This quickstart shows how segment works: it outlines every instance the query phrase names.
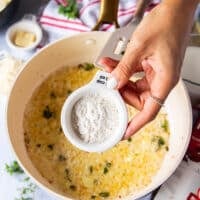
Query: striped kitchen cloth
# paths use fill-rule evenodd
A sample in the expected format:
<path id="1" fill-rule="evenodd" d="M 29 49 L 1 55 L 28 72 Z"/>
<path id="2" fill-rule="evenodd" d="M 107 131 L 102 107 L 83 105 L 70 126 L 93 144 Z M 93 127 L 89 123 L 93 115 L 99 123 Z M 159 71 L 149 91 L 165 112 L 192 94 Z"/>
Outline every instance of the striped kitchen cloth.
<path id="1" fill-rule="evenodd" d="M 86 32 L 90 31 L 95 25 L 98 19 L 100 9 L 100 5 L 101 1 L 99 0 L 77 0 L 78 7 L 79 11 L 79 18 L 75 19 L 69 19 L 58 12 L 59 4 L 59 0 L 50 0 L 43 12 L 39 20 L 44 30 L 48 33 L 49 41 L 50 42 L 65 36 L 70 36 L 82 32 Z M 121 27 L 127 25 L 132 19 L 134 13 L 136 9 L 136 4 L 137 0 L 119 0 L 118 18 L 118 22 Z M 114 31 L 115 27 L 109 24 L 105 24 L 99 29 L 102 31 Z M 146 14 L 155 6 L 161 1 L 159 0 L 152 0 L 149 6 L 146 10 Z"/>

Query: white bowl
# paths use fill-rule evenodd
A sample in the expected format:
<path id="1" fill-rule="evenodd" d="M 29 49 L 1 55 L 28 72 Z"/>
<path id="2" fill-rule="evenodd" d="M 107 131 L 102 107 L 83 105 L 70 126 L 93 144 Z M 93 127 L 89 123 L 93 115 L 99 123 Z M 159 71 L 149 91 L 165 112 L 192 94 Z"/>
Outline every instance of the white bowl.
<path id="1" fill-rule="evenodd" d="M 35 16 L 31 15 L 25 15 L 25 17 L 21 20 L 18 22 L 17 22 L 10 26 L 6 33 L 6 41 L 8 45 L 11 49 L 23 51 L 30 51 L 36 48 L 39 43 L 41 42 L 42 38 L 42 32 L 41 28 L 37 22 Z M 36 39 L 30 46 L 26 47 L 20 47 L 14 44 L 12 40 L 13 40 L 14 34 L 17 32 L 15 31 L 20 31 L 18 30 L 34 33 L 36 37 Z"/>
<path id="2" fill-rule="evenodd" d="M 102 71 L 98 71 L 97 73 L 91 82 L 85 86 L 82 87 L 74 91 L 66 100 L 62 108 L 61 117 L 61 124 L 65 135 L 71 143 L 80 149 L 89 152 L 101 152 L 105 151 L 114 146 L 121 140 L 124 134 L 127 127 L 128 121 L 128 115 L 126 107 L 124 102 L 119 92 L 118 91 L 107 87 L 107 81 L 110 75 L 109 73 Z M 107 137 L 105 141 L 98 143 L 99 142 L 91 143 L 85 142 L 84 140 L 80 138 L 78 134 L 74 131 L 71 120 L 72 109 L 78 100 L 86 95 L 91 93 L 96 94 L 98 94 L 106 99 L 110 99 L 112 103 L 116 108 L 118 112 L 118 116 L 119 122 L 120 123 L 116 124 L 117 127 L 114 134 L 112 134 L 112 136 L 108 138 Z M 105 81 L 102 83 L 96 81 L 100 79 L 100 77 L 105 77 Z"/>

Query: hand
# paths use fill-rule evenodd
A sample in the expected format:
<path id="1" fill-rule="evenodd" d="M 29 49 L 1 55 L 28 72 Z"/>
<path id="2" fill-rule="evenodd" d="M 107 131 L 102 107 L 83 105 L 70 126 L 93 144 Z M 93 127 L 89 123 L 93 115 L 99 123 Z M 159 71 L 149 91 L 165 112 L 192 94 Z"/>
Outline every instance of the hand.
<path id="1" fill-rule="evenodd" d="M 124 139 L 127 139 L 147 123 L 154 119 L 161 106 L 153 97 L 163 102 L 166 98 L 171 90 L 179 80 L 181 67 L 188 39 L 188 35 L 190 30 L 192 19 L 196 4 L 192 6 L 182 5 L 183 3 L 179 5 L 172 4 L 172 5 L 163 2 L 155 8 L 146 16 L 143 19 L 133 34 L 131 40 L 121 61 L 118 62 L 109 58 L 102 58 L 99 63 L 104 66 L 107 71 L 111 73 L 118 83 L 117 88 L 119 89 L 122 96 L 127 103 L 137 108 L 140 112 L 136 114 L 129 124 L 125 133 Z M 141 79 L 135 82 L 130 81 L 129 79 L 135 72 L 144 72 L 145 76 Z"/>

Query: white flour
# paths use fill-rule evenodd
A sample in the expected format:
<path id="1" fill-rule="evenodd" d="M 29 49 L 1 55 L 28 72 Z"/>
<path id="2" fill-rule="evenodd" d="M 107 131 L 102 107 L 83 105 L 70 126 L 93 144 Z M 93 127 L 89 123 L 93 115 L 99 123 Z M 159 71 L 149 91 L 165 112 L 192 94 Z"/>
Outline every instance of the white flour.
<path id="1" fill-rule="evenodd" d="M 77 101 L 72 110 L 72 125 L 76 133 L 79 134 L 79 137 L 88 143 L 101 143 L 103 142 L 113 134 L 114 134 L 118 124 L 119 124 L 119 114 L 117 109 L 115 105 L 113 105 L 112 100 L 108 98 L 105 98 L 97 94 L 95 94 L 91 93 L 81 98 L 81 99 Z"/>

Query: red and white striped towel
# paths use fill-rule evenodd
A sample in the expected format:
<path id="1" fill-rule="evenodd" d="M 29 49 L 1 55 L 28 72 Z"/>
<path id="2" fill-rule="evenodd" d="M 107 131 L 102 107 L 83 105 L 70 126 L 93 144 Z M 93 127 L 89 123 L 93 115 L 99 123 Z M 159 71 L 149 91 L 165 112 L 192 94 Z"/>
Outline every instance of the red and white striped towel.
<path id="1" fill-rule="evenodd" d="M 46 7 L 43 12 L 42 16 L 40 18 L 40 22 L 45 31 L 48 33 L 50 42 L 61 37 L 68 36 L 82 32 L 86 32 L 92 29 L 96 23 L 99 15 L 100 7 L 100 0 L 77 0 L 79 11 L 80 18 L 76 19 L 68 19 L 64 16 L 58 13 L 58 0 L 51 0 Z M 136 4 L 137 0 L 120 0 L 118 12 L 118 21 L 120 26 L 123 26 L 129 23 L 133 17 L 136 8 Z M 101 26 L 101 31 L 114 31 L 115 27 L 109 24 Z M 147 9 L 146 13 L 149 11 L 161 1 L 159 0 L 152 0 L 152 2 Z"/>

